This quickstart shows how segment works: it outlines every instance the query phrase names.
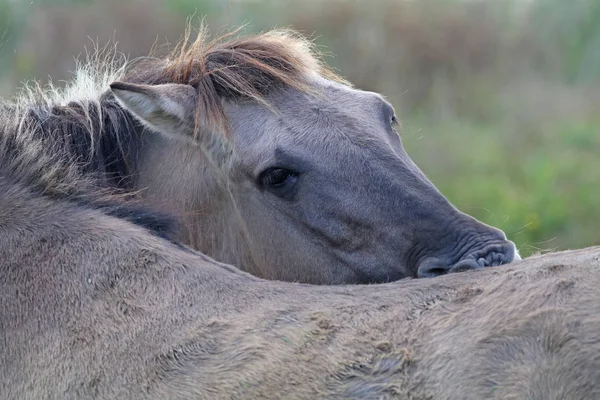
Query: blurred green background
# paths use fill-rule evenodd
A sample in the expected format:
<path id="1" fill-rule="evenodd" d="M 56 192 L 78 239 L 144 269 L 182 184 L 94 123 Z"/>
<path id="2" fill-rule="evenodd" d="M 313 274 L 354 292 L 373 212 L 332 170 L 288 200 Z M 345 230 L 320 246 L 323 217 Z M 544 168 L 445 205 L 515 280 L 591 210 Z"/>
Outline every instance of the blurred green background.
<path id="1" fill-rule="evenodd" d="M 154 43 L 176 42 L 182 36 L 186 16 L 204 17 L 212 31 L 220 34 L 241 23 L 248 23 L 247 32 L 290 26 L 310 36 L 332 56 L 325 60 L 359 88 L 380 92 L 392 101 L 403 124 L 402 137 L 408 153 L 437 186 L 459 209 L 504 230 L 525 255 L 540 251 L 582 247 L 600 243 L 600 208 L 597 203 L 600 198 L 600 0 L 419 0 L 415 1 L 385 0 L 282 0 L 278 1 L 242 0 L 0 0 L 0 94 L 5 97 L 15 92 L 24 80 L 34 78 L 45 83 L 50 75 L 55 83 L 68 78 L 75 65 L 74 58 L 99 45 L 116 39 L 119 50 L 132 57 L 146 55 Z"/>

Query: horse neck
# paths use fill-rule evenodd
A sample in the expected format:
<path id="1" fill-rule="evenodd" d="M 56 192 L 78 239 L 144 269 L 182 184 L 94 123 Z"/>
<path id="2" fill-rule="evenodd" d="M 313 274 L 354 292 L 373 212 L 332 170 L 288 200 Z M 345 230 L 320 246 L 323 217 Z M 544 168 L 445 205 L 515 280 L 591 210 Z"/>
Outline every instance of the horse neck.
<path id="1" fill-rule="evenodd" d="M 260 276 L 259 262 L 252 255 L 251 237 L 245 227 L 245 223 L 236 203 L 235 183 L 230 181 L 203 153 L 201 149 L 185 143 L 166 139 L 156 134 L 149 133 L 144 136 L 135 185 L 135 190 L 139 190 L 145 201 L 157 209 L 164 210 L 179 218 L 181 227 L 180 236 L 181 241 L 219 261 L 231 264 L 243 270 Z"/>
<path id="2" fill-rule="evenodd" d="M 187 221 L 184 226 L 183 240 L 196 249 L 218 261 L 233 265 L 242 270 L 257 276 L 266 276 L 262 270 L 260 261 L 252 251 L 251 235 L 247 230 L 243 220 L 237 211 L 235 205 L 223 203 L 220 209 L 214 209 L 210 212 L 195 216 Z"/>

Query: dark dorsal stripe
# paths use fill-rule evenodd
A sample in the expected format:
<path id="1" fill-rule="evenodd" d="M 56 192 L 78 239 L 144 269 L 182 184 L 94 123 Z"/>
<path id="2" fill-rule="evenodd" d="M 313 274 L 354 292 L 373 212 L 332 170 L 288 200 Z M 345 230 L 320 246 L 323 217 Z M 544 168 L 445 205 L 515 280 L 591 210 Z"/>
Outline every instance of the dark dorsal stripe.
<path id="1" fill-rule="evenodd" d="M 177 220 L 171 215 L 157 210 L 151 209 L 144 205 L 136 201 L 129 203 L 122 201 L 113 201 L 109 200 L 90 200 L 92 201 L 79 200 L 77 203 L 87 208 L 97 209 L 110 216 L 122 219 L 144 228 L 157 236 L 167 240 L 183 248 L 177 239 L 178 225 Z"/>

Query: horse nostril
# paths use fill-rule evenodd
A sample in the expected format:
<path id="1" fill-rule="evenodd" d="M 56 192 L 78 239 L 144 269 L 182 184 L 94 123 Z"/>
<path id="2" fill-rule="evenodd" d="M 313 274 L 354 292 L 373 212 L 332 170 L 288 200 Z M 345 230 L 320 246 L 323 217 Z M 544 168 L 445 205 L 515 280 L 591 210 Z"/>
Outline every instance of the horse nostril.
<path id="1" fill-rule="evenodd" d="M 447 273 L 447 268 L 445 268 L 443 263 L 437 258 L 431 257 L 432 258 L 427 258 L 420 263 L 417 269 L 417 278 L 429 278 L 439 276 Z"/>
<path id="2" fill-rule="evenodd" d="M 435 277 L 449 273 L 449 266 L 438 258 L 432 257 L 426 259 L 418 266 L 417 271 L 417 278 L 430 278 Z"/>
<path id="3" fill-rule="evenodd" d="M 475 269 L 482 268 L 480 267 L 485 266 L 480 261 L 481 259 L 477 260 L 473 259 L 466 259 L 457 263 L 450 268 L 449 268 L 448 272 L 452 273 L 465 271 Z"/>
<path id="4" fill-rule="evenodd" d="M 480 264 L 474 259 L 469 259 L 463 260 L 453 265 L 447 265 L 434 257 L 426 260 L 418 267 L 417 274 L 417 278 L 429 278 L 452 273 L 465 271 L 480 268 Z"/>
<path id="5" fill-rule="evenodd" d="M 420 267 L 418 268 L 417 277 L 420 278 L 429 278 L 438 276 L 446 274 L 448 272 L 446 268 L 440 267 L 428 267 L 424 268 Z"/>

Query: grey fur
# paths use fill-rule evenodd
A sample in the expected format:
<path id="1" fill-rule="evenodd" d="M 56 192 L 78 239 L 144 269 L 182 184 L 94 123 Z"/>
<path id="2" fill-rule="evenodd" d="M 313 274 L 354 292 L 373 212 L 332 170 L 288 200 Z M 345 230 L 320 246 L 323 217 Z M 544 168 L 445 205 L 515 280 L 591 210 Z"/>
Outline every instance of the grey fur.
<path id="1" fill-rule="evenodd" d="M 12 182 L 2 175 L 0 184 L 0 390 L 2 399 L 317 399 L 554 399 L 589 400 L 600 398 L 600 296 L 600 248 L 547 255 L 512 265 L 423 280 L 412 280 L 380 285 L 326 287 L 261 280 L 202 255 L 178 247 L 129 222 L 106 215 L 100 211 L 56 196 L 41 196 L 22 183 Z"/>

